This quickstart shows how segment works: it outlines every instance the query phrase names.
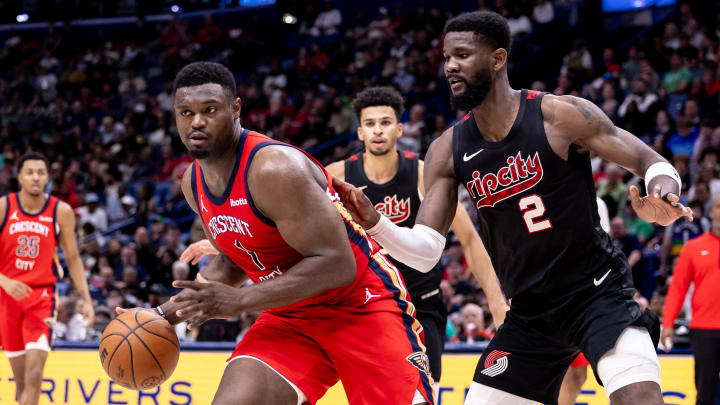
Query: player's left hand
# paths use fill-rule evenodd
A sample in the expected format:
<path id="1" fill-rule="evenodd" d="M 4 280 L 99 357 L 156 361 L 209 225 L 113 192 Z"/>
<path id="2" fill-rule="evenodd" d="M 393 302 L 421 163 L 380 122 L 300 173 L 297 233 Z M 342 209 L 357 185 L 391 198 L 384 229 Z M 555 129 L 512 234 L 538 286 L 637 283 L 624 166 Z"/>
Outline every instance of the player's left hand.
<path id="1" fill-rule="evenodd" d="M 95 315 L 93 305 L 91 300 L 83 300 L 81 306 L 80 312 L 86 322 L 85 327 L 88 328 L 92 328 L 94 323 L 94 319 Z"/>
<path id="2" fill-rule="evenodd" d="M 181 319 L 188 319 L 188 329 L 193 329 L 198 328 L 201 324 L 210 319 L 224 319 L 231 318 L 240 314 L 239 301 L 239 288 L 232 287 L 225 284 L 212 281 L 203 282 L 184 280 L 177 280 L 173 282 L 173 286 L 177 288 L 185 288 L 182 292 L 172 297 L 171 302 L 188 304 L 175 313 Z"/>
<path id="3" fill-rule="evenodd" d="M 644 197 L 640 197 L 639 189 L 634 185 L 630 187 L 629 192 L 631 199 L 631 205 L 641 219 L 651 223 L 657 223 L 665 227 L 684 215 L 691 222 L 693 218 L 692 210 L 679 203 L 679 197 L 673 193 L 667 193 L 663 200 L 662 193 L 662 189 L 660 185 L 655 185 L 651 193 Z"/>
<path id="4" fill-rule="evenodd" d="M 190 245 L 184 250 L 179 259 L 181 261 L 195 265 L 206 255 L 215 255 L 219 254 L 218 250 L 216 249 L 208 239 L 202 239 Z"/>

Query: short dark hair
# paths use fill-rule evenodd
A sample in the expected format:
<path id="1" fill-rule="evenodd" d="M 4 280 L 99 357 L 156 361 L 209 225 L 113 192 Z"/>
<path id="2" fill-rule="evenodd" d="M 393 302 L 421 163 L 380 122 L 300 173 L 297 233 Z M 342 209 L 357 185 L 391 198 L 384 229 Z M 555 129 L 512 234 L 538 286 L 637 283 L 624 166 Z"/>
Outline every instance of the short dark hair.
<path id="1" fill-rule="evenodd" d="M 22 169 L 25 161 L 32 160 L 40 160 L 44 162 L 47 171 L 49 171 L 50 167 L 48 159 L 42 154 L 37 152 L 28 152 L 20 157 L 17 164 L 17 170 L 19 173 Z"/>
<path id="2" fill-rule="evenodd" d="M 352 104 L 354 112 L 359 120 L 361 119 L 361 113 L 364 108 L 379 106 L 389 106 L 394 110 L 397 120 L 399 121 L 404 109 L 404 100 L 398 91 L 391 87 L 387 86 L 383 86 L 381 87 L 369 87 L 357 94 Z"/>
<path id="3" fill-rule="evenodd" d="M 489 11 L 475 11 L 461 14 L 447 21 L 444 30 L 444 34 L 451 32 L 473 32 L 477 40 L 482 40 L 486 42 L 495 49 L 504 48 L 509 54 L 512 41 L 508 24 L 506 19 L 497 13 Z"/>
<path id="4" fill-rule="evenodd" d="M 233 75 L 226 67 L 221 64 L 213 62 L 202 61 L 191 63 L 183 67 L 177 74 L 174 81 L 173 94 L 180 88 L 185 87 L 196 86 L 208 83 L 215 83 L 220 85 L 227 91 L 229 96 L 234 100 L 237 96 L 237 89 L 235 80 Z"/>

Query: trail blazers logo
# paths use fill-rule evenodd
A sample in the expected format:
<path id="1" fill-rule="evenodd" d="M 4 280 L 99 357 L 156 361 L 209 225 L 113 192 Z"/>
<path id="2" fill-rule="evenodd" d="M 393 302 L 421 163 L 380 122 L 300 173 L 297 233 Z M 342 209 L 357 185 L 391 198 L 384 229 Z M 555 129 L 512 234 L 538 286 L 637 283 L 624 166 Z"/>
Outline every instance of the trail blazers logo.
<path id="1" fill-rule="evenodd" d="M 406 358 L 410 363 L 421 371 L 425 373 L 429 378 L 431 374 L 430 372 L 429 359 L 427 355 L 421 352 L 415 352 Z"/>
<path id="2" fill-rule="evenodd" d="M 376 204 L 375 209 L 381 214 L 387 217 L 392 221 L 397 224 L 401 223 L 410 217 L 410 197 L 398 200 L 397 195 L 383 197 L 383 202 Z"/>
<path id="3" fill-rule="evenodd" d="M 490 377 L 494 377 L 502 373 L 507 370 L 508 364 L 508 358 L 507 356 L 511 353 L 498 350 L 494 350 L 487 355 L 484 364 L 484 368 L 481 373 Z"/>
<path id="4" fill-rule="evenodd" d="M 515 157 L 511 156 L 506 159 L 507 166 L 502 167 L 495 173 L 482 174 L 477 170 L 472 173 L 473 179 L 466 184 L 467 190 L 472 198 L 477 200 L 476 205 L 478 209 L 487 206 L 492 207 L 497 203 L 520 193 L 530 189 L 540 182 L 543 176 L 543 171 L 538 151 L 533 156 L 523 157 L 519 151 Z"/>

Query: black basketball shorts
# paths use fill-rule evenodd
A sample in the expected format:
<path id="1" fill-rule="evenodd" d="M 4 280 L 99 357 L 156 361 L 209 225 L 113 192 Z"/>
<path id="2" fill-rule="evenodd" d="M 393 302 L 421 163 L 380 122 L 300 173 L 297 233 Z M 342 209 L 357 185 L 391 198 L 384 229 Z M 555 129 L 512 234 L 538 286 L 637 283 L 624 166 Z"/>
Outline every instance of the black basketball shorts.
<path id="1" fill-rule="evenodd" d="M 600 268 L 594 278 L 587 279 L 586 285 L 576 286 L 572 293 L 535 295 L 525 294 L 513 298 L 511 309 L 506 316 L 505 321 L 480 358 L 474 377 L 475 382 L 526 398 L 548 404 L 555 404 L 564 375 L 573 359 L 582 351 L 595 371 L 600 358 L 614 347 L 619 336 L 628 326 L 639 326 L 647 328 L 656 346 L 659 338 L 660 327 L 658 319 L 649 309 L 642 313 L 633 298 L 634 290 L 629 269 L 621 265 L 617 269 Z"/>

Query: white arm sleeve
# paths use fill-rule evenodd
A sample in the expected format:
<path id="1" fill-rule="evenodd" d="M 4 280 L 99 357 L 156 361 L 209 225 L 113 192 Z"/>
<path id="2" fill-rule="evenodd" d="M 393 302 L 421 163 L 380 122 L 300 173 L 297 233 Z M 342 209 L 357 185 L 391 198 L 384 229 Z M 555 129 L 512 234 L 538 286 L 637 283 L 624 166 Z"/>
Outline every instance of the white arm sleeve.
<path id="1" fill-rule="evenodd" d="M 373 227 L 367 230 L 368 235 L 372 236 L 392 257 L 409 266 L 424 273 L 430 271 L 437 263 L 442 255 L 445 244 L 446 238 L 433 229 L 424 225 L 417 224 L 412 228 L 406 228 L 397 226 L 385 216 L 381 215 L 380 221 Z"/>

